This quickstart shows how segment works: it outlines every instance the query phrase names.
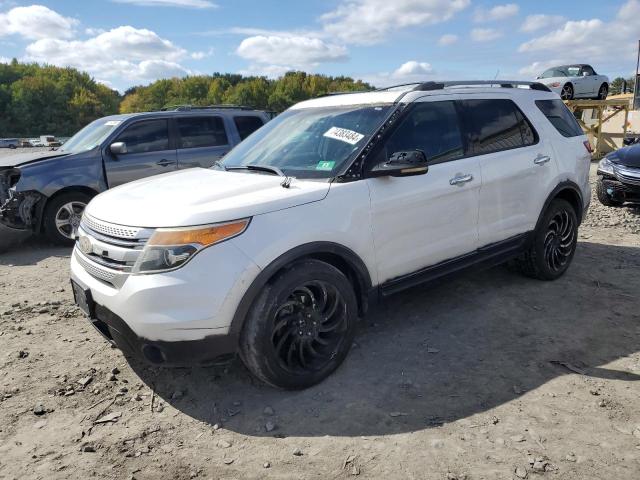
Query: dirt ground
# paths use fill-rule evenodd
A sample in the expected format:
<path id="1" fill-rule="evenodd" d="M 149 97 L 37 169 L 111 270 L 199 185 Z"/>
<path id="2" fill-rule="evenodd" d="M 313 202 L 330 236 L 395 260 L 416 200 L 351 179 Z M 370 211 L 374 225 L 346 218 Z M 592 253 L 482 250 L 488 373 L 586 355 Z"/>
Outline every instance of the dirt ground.
<path id="1" fill-rule="evenodd" d="M 73 304 L 68 281 L 69 250 L 51 247 L 40 241 L 27 240 L 0 254 L 0 479 L 68 479 L 72 478 L 141 479 L 337 478 L 438 479 L 640 479 L 640 208 L 608 209 L 594 201 L 588 218 L 582 226 L 575 260 L 567 275 L 553 284 L 530 280 L 501 267 L 418 288 L 393 296 L 365 319 L 347 362 L 323 384 L 301 392 L 277 391 L 252 379 L 238 360 L 226 367 L 187 369 L 152 369 L 126 360 L 95 332 Z"/>

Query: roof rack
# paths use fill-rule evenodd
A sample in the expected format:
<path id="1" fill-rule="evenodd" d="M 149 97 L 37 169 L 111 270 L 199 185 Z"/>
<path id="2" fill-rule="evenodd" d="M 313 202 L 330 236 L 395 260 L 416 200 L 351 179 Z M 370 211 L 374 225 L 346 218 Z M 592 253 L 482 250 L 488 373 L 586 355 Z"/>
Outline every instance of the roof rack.
<path id="1" fill-rule="evenodd" d="M 327 92 L 323 94 L 320 94 L 313 98 L 319 98 L 338 95 L 355 94 L 362 93 L 366 93 L 374 91 L 378 91 L 376 90 L 356 90 L 352 91 L 341 91 Z"/>
<path id="2" fill-rule="evenodd" d="M 230 104 L 221 104 L 219 105 L 200 106 L 186 105 L 172 105 L 161 108 L 160 112 L 161 111 L 184 111 L 199 110 L 222 109 L 249 110 L 255 110 L 253 107 L 240 105 Z"/>
<path id="3" fill-rule="evenodd" d="M 502 88 L 515 88 L 519 86 L 527 86 L 533 90 L 550 92 L 551 90 L 545 85 L 539 82 L 504 80 L 469 80 L 465 81 L 447 81 L 437 82 L 433 81 L 423 82 L 415 82 L 390 86 L 377 90 L 382 91 L 415 85 L 410 91 L 426 91 L 441 90 L 448 87 L 465 86 L 494 86 Z"/>

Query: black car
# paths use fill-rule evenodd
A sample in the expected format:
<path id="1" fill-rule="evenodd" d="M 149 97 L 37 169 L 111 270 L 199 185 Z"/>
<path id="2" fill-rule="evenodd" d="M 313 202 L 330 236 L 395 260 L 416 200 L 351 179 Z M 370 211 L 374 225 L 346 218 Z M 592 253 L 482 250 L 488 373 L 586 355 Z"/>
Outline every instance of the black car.
<path id="1" fill-rule="evenodd" d="M 622 206 L 625 202 L 640 203 L 640 144 L 637 143 L 618 150 L 609 154 L 599 163 L 598 168 L 597 195 L 600 202 L 606 206 Z"/>

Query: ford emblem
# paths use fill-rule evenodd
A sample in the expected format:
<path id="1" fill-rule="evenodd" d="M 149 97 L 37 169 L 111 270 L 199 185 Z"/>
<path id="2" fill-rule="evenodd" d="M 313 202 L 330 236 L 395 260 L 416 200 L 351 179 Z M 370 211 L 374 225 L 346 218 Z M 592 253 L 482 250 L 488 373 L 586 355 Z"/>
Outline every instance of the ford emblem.
<path id="1" fill-rule="evenodd" d="M 88 254 L 92 253 L 93 251 L 93 246 L 91 240 L 86 236 L 80 236 L 78 240 L 78 244 L 79 248 L 83 253 Z"/>

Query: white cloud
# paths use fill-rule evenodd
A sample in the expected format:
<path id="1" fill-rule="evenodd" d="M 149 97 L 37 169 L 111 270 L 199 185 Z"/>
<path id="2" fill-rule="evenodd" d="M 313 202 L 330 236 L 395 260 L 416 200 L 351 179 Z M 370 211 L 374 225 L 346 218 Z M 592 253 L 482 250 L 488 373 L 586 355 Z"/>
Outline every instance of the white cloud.
<path id="1" fill-rule="evenodd" d="M 444 34 L 446 35 L 442 35 L 438 41 L 438 44 L 442 46 L 446 46 L 451 45 L 457 42 L 459 38 L 457 35 L 453 34 Z"/>
<path id="2" fill-rule="evenodd" d="M 406 27 L 436 24 L 450 19 L 457 13 L 469 6 L 471 0 L 346 0 L 334 10 L 321 16 L 320 20 L 324 26 L 325 33 L 347 43 L 363 45 L 370 45 L 384 41 L 387 36 L 393 32 Z"/>
<path id="3" fill-rule="evenodd" d="M 623 63 L 633 64 L 636 58 L 638 39 L 640 35 L 640 22 L 636 21 L 640 16 L 640 0 L 629 0 L 618 9 L 616 16 L 610 21 L 595 19 L 565 22 L 560 28 L 546 34 L 530 40 L 520 45 L 519 51 L 523 53 L 543 52 L 545 56 L 565 57 L 570 56 L 567 60 L 572 61 L 588 59 L 590 62 L 617 66 Z M 597 71 L 601 69 L 594 65 Z"/>
<path id="4" fill-rule="evenodd" d="M 569 63 L 563 59 L 554 59 L 556 60 L 542 61 L 537 61 L 530 64 L 520 69 L 518 73 L 524 77 L 533 79 L 549 68 L 552 67 Z"/>
<path id="5" fill-rule="evenodd" d="M 145 29 L 139 29 L 129 26 L 121 26 L 86 40 L 40 39 L 26 47 L 27 60 L 50 63 L 55 65 L 75 67 L 88 72 L 100 78 L 117 81 L 127 80 L 132 81 L 142 81 L 190 74 L 189 70 L 180 65 L 179 61 L 187 56 L 186 50 L 178 47 L 168 40 L 162 38 L 152 31 Z"/>
<path id="6" fill-rule="evenodd" d="M 393 72 L 392 77 L 397 78 L 405 78 L 415 76 L 422 76 L 431 74 L 433 71 L 431 64 L 424 62 L 420 62 L 413 60 L 404 63 L 397 69 Z"/>
<path id="7" fill-rule="evenodd" d="M 69 17 L 65 17 L 50 9 L 41 5 L 32 5 L 25 7 L 15 7 L 5 13 L 0 13 L 0 37 L 14 34 L 29 39 L 56 38 L 72 38 L 74 27 L 79 24 L 78 20 Z"/>
<path id="8" fill-rule="evenodd" d="M 11 62 L 11 59 L 9 58 L 0 56 L 0 63 L 7 64 Z"/>
<path id="9" fill-rule="evenodd" d="M 527 16 L 520 28 L 521 31 L 526 32 L 532 32 L 540 30 L 546 28 L 550 28 L 556 26 L 564 21 L 564 17 L 557 15 L 536 14 Z"/>
<path id="10" fill-rule="evenodd" d="M 474 14 L 474 21 L 480 23 L 503 20 L 510 17 L 517 15 L 519 11 L 519 5 L 512 3 L 508 4 L 494 6 L 491 9 L 477 8 Z"/>
<path id="11" fill-rule="evenodd" d="M 214 48 L 212 47 L 205 51 L 199 51 L 193 52 L 189 55 L 192 59 L 197 60 L 201 60 L 207 57 L 213 56 L 214 52 Z"/>
<path id="12" fill-rule="evenodd" d="M 286 73 L 295 69 L 290 66 L 282 65 L 271 65 L 251 64 L 248 68 L 244 69 L 238 71 L 239 74 L 246 76 L 265 76 L 271 78 L 277 78 L 282 76 Z"/>
<path id="13" fill-rule="evenodd" d="M 269 65 L 279 65 L 288 68 L 298 68 L 302 69 L 316 66 L 320 63 L 345 60 L 347 56 L 347 51 L 345 47 L 325 42 L 318 38 L 293 35 L 258 35 L 244 39 L 238 47 L 236 53 L 243 58 L 256 64 Z"/>
<path id="14" fill-rule="evenodd" d="M 494 29 L 488 28 L 476 28 L 471 31 L 471 37 L 473 41 L 478 42 L 488 42 L 496 39 L 501 37 L 502 33 Z"/>
<path id="15" fill-rule="evenodd" d="M 208 0 L 111 0 L 117 3 L 124 3 L 142 6 L 149 6 L 153 7 L 157 6 L 166 7 L 172 7 L 193 8 L 198 9 L 217 8 L 218 5 Z"/>

